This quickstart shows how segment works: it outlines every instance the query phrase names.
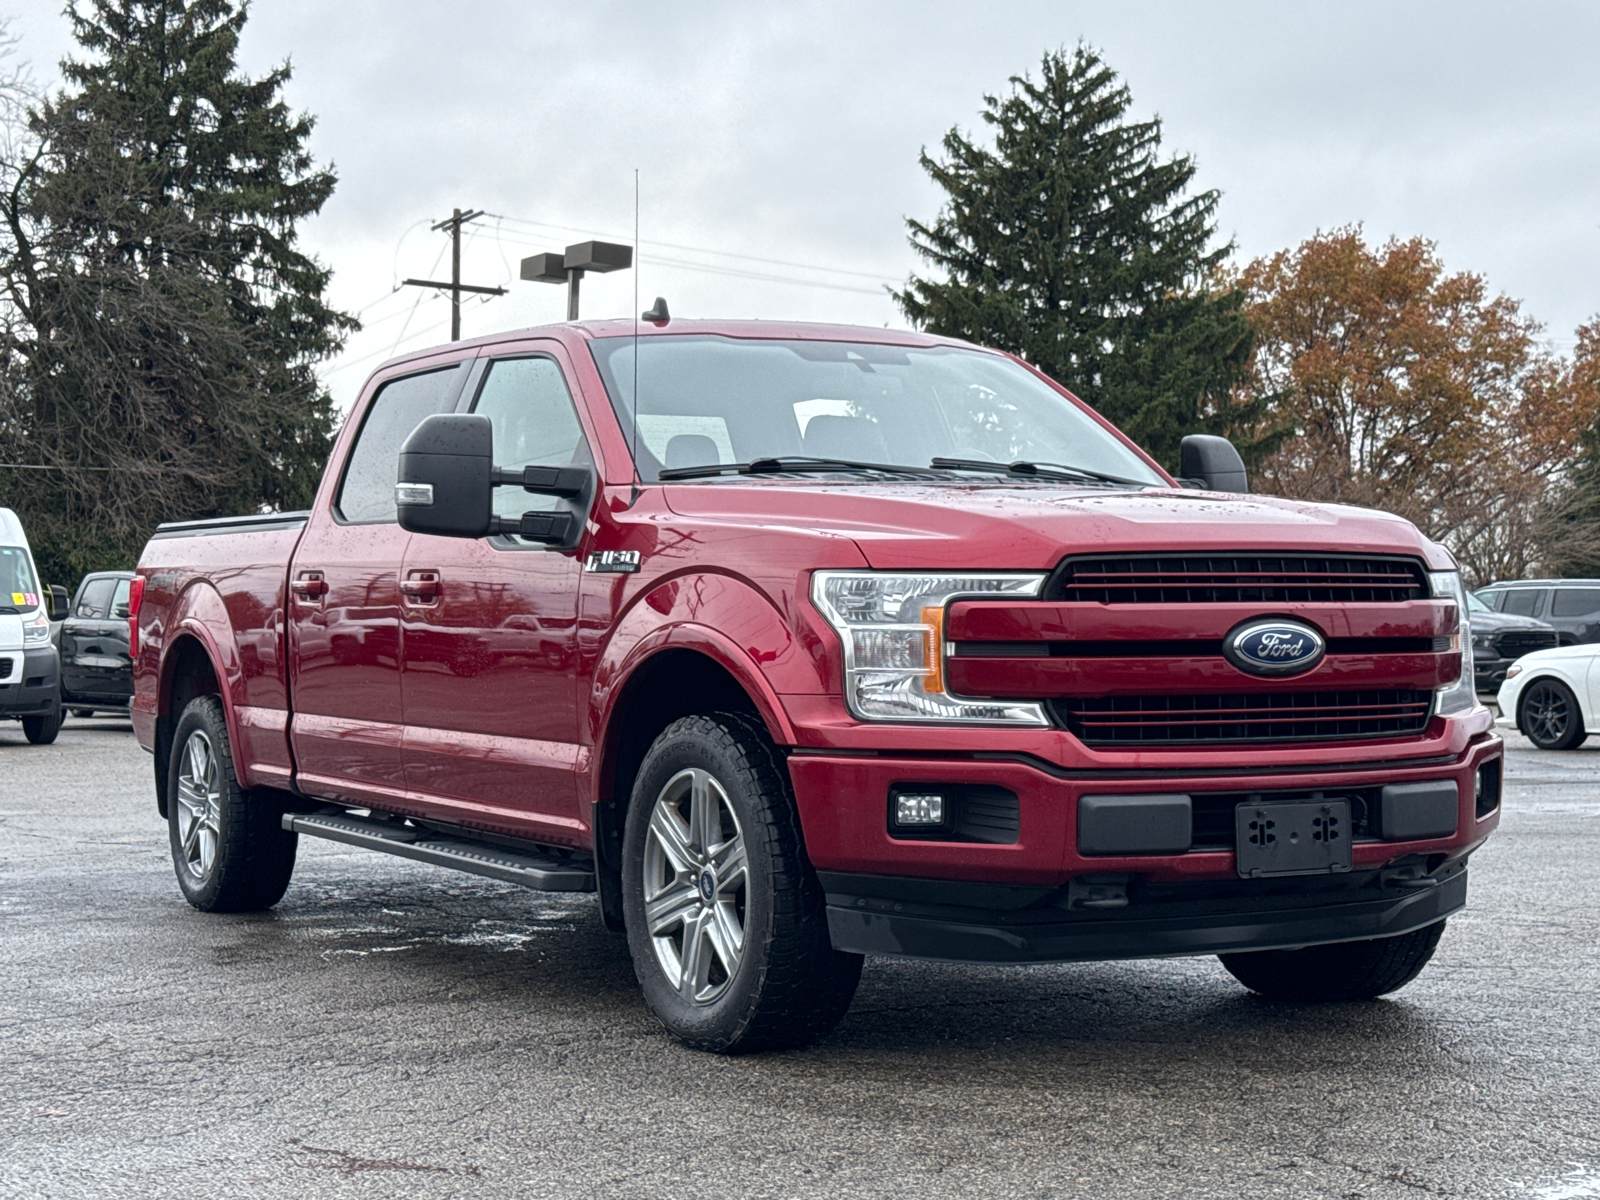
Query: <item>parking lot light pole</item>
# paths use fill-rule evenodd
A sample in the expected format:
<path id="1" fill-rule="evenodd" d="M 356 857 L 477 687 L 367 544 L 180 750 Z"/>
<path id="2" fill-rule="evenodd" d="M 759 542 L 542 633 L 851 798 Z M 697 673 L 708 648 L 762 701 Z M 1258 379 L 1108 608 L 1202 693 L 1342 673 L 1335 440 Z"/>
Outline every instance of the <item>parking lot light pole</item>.
<path id="1" fill-rule="evenodd" d="M 566 283 L 568 287 L 567 321 L 576 321 L 579 317 L 580 280 L 586 272 L 604 273 L 632 267 L 633 248 L 629 246 L 598 241 L 591 241 L 568 246 L 563 254 L 546 252 L 522 259 L 520 275 L 523 280 L 551 283 Z"/>

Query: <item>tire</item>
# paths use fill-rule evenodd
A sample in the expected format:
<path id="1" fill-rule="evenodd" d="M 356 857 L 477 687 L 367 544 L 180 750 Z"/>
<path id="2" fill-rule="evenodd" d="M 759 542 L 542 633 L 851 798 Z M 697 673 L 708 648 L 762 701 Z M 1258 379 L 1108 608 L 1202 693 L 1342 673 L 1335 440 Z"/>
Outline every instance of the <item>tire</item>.
<path id="1" fill-rule="evenodd" d="M 665 1029 L 689 1047 L 728 1054 L 801 1047 L 830 1031 L 846 1013 L 859 981 L 863 958 L 832 949 L 821 888 L 806 856 L 786 768 L 761 724 L 738 714 L 680 718 L 662 733 L 645 756 L 635 782 L 624 833 L 623 896 L 625 923 L 635 972 L 652 1013 Z"/>
<path id="2" fill-rule="evenodd" d="M 270 908 L 284 895 L 293 871 L 298 835 L 280 828 L 282 811 L 270 792 L 244 790 L 235 774 L 222 704 L 216 695 L 197 697 L 184 710 L 176 726 L 167 771 L 169 841 L 180 888 L 191 906 L 206 912 L 249 912 Z"/>
<path id="3" fill-rule="evenodd" d="M 1555 679 L 1543 678 L 1531 682 L 1524 689 L 1518 702 L 1517 725 L 1537 748 L 1548 750 L 1572 750 L 1582 744 L 1587 736 L 1576 697 L 1566 685 Z"/>
<path id="4" fill-rule="evenodd" d="M 1264 951 L 1219 955 L 1223 967 L 1249 989 L 1271 1000 L 1309 1002 L 1366 1001 L 1398 990 L 1416 978 L 1431 959 L 1447 924 L 1443 920 L 1421 929 L 1397 936 L 1307 947 L 1302 949 Z"/>
<path id="5" fill-rule="evenodd" d="M 37 745 L 47 745 L 55 742 L 63 722 L 63 711 L 58 700 L 48 714 L 21 717 L 21 721 L 26 739 L 29 743 Z"/>

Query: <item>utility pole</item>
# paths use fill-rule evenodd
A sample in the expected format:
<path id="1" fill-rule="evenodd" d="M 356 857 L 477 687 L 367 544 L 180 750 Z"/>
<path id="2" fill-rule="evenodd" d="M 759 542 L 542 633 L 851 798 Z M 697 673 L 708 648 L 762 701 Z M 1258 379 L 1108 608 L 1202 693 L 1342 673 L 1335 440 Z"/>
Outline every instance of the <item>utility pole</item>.
<path id="1" fill-rule="evenodd" d="M 507 294 L 505 288 L 465 284 L 461 283 L 461 232 L 463 225 L 483 215 L 483 210 L 473 210 L 465 213 L 459 208 L 454 208 L 452 218 L 437 222 L 431 227 L 433 231 L 450 230 L 452 242 L 452 268 L 450 282 L 407 279 L 402 282 L 404 286 L 432 287 L 450 291 L 452 305 L 451 328 L 451 341 L 460 340 L 460 301 L 462 292 L 493 295 Z"/>

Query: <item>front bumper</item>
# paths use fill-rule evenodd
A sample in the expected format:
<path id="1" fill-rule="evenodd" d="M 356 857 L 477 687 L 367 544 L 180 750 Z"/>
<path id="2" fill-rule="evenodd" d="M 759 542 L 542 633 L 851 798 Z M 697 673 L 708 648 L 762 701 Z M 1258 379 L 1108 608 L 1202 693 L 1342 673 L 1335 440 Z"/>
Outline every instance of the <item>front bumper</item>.
<path id="1" fill-rule="evenodd" d="M 0 683 L 0 718 L 50 714 L 59 704 L 59 657 L 55 646 L 48 645 L 21 650 L 4 652 L 0 657 L 13 658 L 20 657 L 22 661 L 9 677 L 15 682 Z"/>
<path id="2" fill-rule="evenodd" d="M 1219 953 L 1389 936 L 1434 923 L 1465 904 L 1465 859 L 1499 823 L 1497 798 L 1478 814 L 1480 784 L 1491 775 L 1497 790 L 1502 743 L 1485 715 L 1450 753 L 1345 763 L 1331 750 L 1320 764 L 1231 761 L 1227 766 L 1196 753 L 1187 767 L 1069 768 L 998 750 L 957 755 L 796 749 L 788 760 L 809 855 L 828 894 L 829 926 L 837 949 L 955 961 L 1023 962 Z M 1382 840 L 1380 827 L 1364 831 L 1353 844 L 1349 873 L 1241 880 L 1230 833 L 1200 838 L 1201 801 L 1223 810 L 1230 831 L 1233 797 L 1321 793 L 1331 799 L 1389 785 L 1445 782 L 1456 786 L 1456 830 L 1449 836 Z M 1079 797 L 1190 794 L 1196 805 L 1195 843 L 1186 852 L 1148 854 L 1088 854 L 1079 845 Z M 957 789 L 1015 796 L 1014 824 L 966 837 L 890 835 L 888 813 L 894 792 Z"/>
<path id="3" fill-rule="evenodd" d="M 1109 911 L 1075 907 L 1080 903 L 1103 904 L 1090 889 L 1061 888 L 1030 896 L 1032 889 L 952 887 L 945 882 L 819 872 L 827 897 L 827 915 L 834 948 L 842 951 L 940 961 L 1010 964 L 1202 955 L 1283 948 L 1400 935 L 1442 920 L 1466 905 L 1467 863 L 1457 860 L 1428 875 L 1423 862 L 1347 876 L 1268 881 L 1240 880 L 1231 885 L 1129 888 L 1124 907 Z"/>

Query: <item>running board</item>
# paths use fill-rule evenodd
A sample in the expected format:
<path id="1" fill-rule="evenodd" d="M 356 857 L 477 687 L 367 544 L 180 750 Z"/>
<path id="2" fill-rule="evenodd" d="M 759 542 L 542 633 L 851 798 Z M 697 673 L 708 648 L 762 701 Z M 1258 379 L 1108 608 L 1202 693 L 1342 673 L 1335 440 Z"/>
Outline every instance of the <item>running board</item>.
<path id="1" fill-rule="evenodd" d="M 543 891 L 593 892 L 596 886 L 592 868 L 530 850 L 516 850 L 444 836 L 392 822 L 332 813 L 301 814 L 285 813 L 282 819 L 283 829 L 487 877 Z"/>

